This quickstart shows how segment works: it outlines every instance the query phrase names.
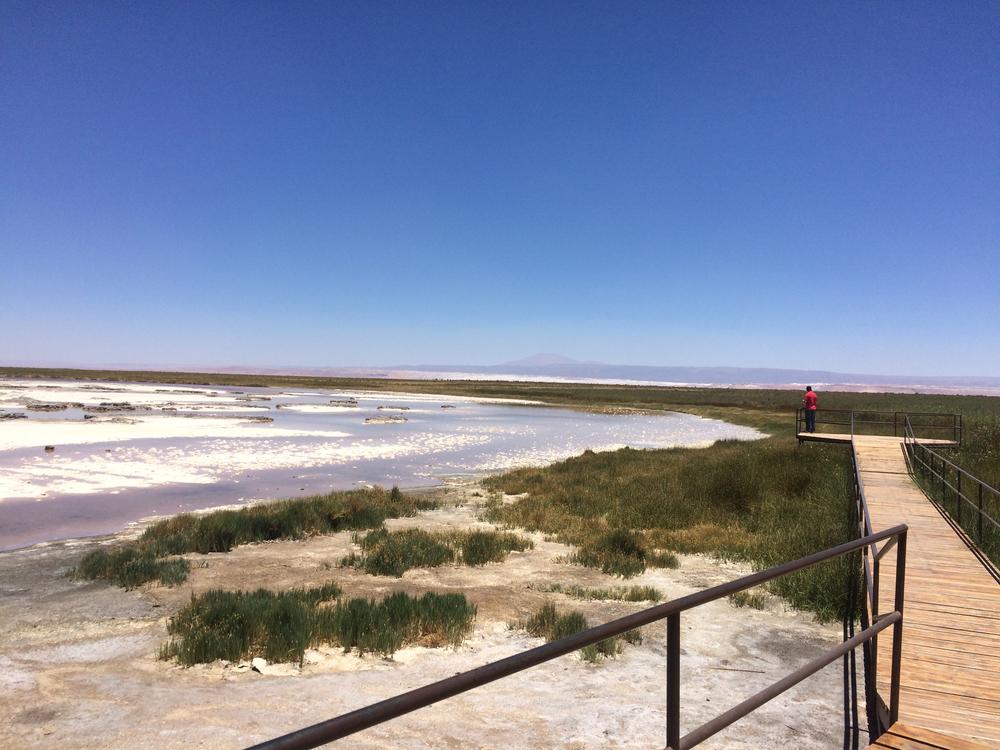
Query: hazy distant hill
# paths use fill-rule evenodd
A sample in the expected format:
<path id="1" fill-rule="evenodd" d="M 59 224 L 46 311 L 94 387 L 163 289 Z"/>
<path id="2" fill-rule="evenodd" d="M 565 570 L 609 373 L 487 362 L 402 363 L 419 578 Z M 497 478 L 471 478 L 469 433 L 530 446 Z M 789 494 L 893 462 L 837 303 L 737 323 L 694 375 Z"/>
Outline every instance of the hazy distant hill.
<path id="1" fill-rule="evenodd" d="M 188 372 L 249 373 L 276 375 L 300 375 L 322 377 L 475 379 L 581 381 L 617 383 L 684 384 L 711 386 L 755 386 L 798 387 L 810 384 L 821 388 L 841 390 L 917 390 L 946 393 L 980 393 L 986 395 L 1000 395 L 1000 376 L 919 376 L 862 374 L 831 371 L 765 368 L 618 365 L 579 361 L 559 354 L 542 353 L 496 365 L 398 365 L 386 367 L 374 366 L 299 366 L 291 365 L 267 367 L 240 365 L 223 366 L 200 364 L 90 364 L 63 362 L 30 363 L 39 367 L 79 367 L 91 369 L 156 370 Z"/>
<path id="2" fill-rule="evenodd" d="M 555 354 L 538 354 L 524 359 L 497 365 L 408 365 L 386 369 L 423 372 L 458 373 L 509 375 L 569 379 L 647 381 L 667 383 L 683 383 L 725 385 L 770 385 L 839 384 L 921 386 L 991 388 L 1000 388 L 1000 376 L 918 376 L 847 373 L 831 371 L 765 368 L 615 365 L 592 362 L 581 362 Z"/>
<path id="3" fill-rule="evenodd" d="M 498 367 L 513 367 L 517 368 L 530 367 L 545 367 L 579 365 L 583 363 L 572 358 L 561 355 L 549 353 L 540 353 L 518 360 L 503 363 Z"/>

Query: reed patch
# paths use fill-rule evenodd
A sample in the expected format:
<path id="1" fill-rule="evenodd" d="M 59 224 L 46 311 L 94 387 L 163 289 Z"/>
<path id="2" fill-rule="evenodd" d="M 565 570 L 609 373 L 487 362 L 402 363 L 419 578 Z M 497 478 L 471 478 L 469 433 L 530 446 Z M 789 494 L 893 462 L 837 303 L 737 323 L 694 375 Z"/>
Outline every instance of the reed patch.
<path id="1" fill-rule="evenodd" d="M 540 637 L 550 642 L 584 631 L 590 627 L 584 615 L 576 610 L 560 614 L 552 603 L 547 603 L 529 617 L 511 624 L 510 628 L 523 630 L 536 637 Z M 642 637 L 639 630 L 631 630 L 620 636 L 615 636 L 587 646 L 578 651 L 585 662 L 596 663 L 605 658 L 611 658 L 622 652 L 626 643 L 634 645 L 642 644 Z"/>
<path id="2" fill-rule="evenodd" d="M 345 652 L 372 653 L 388 658 L 407 643 L 428 646 L 459 645 L 472 631 L 477 608 L 460 593 L 427 593 L 417 598 L 398 591 L 379 601 L 362 598 L 341 601 L 341 587 L 331 583 L 320 587 L 277 592 L 261 589 L 252 592 L 212 590 L 196 596 L 169 621 L 167 629 L 172 638 L 160 648 L 159 657 L 164 660 L 175 659 L 184 666 L 221 660 L 238 661 L 260 656 L 272 662 L 302 662 L 307 647 L 328 644 L 339 645 Z"/>
<path id="3" fill-rule="evenodd" d="M 370 574 L 399 577 L 411 568 L 432 568 L 447 564 L 462 564 L 470 566 L 480 566 L 492 562 L 501 562 L 511 551 L 523 551 L 534 547 L 530 539 L 508 532 L 478 530 L 474 531 L 430 532 L 419 529 L 389 531 L 383 527 L 363 535 L 355 533 L 354 541 L 361 549 L 361 553 L 352 553 L 341 560 L 341 566 L 361 569 Z"/>
<path id="4" fill-rule="evenodd" d="M 591 452 L 545 467 L 521 469 L 485 480 L 492 492 L 520 496 L 512 502 L 491 499 L 485 516 L 510 527 L 541 531 L 577 548 L 572 560 L 621 577 L 635 575 L 653 562 L 670 562 L 670 550 L 706 552 L 725 559 L 748 561 L 759 570 L 854 538 L 851 463 L 849 453 L 838 446 L 813 445 L 801 450 L 792 439 L 772 438 L 754 442 L 722 441 L 703 449 L 632 450 L 627 448 L 612 452 Z M 848 558 L 837 559 L 776 580 L 770 587 L 796 607 L 812 610 L 823 620 L 840 618 L 849 606 L 847 581 L 853 573 Z"/>
<path id="5" fill-rule="evenodd" d="M 664 593 L 652 586 L 619 586 L 606 588 L 590 587 L 585 587 L 577 585 L 564 585 L 555 583 L 536 589 L 544 593 L 560 593 L 575 599 L 601 601 L 646 602 L 644 601 L 658 602 L 664 599 Z"/>
<path id="6" fill-rule="evenodd" d="M 127 588 L 134 588 L 150 581 L 158 581 L 165 585 L 175 585 L 186 580 L 191 565 L 183 559 L 163 559 L 188 553 L 228 552 L 242 544 L 287 539 L 297 539 L 349 530 L 381 527 L 386 519 L 415 515 L 418 511 L 436 508 L 436 502 L 406 496 L 395 487 L 389 491 L 379 488 L 346 491 L 299 499 L 261 503 L 237 510 L 225 510 L 204 514 L 181 514 L 153 524 L 136 540 L 109 550 L 96 550 L 86 554 L 71 575 L 79 579 L 105 580 Z"/>

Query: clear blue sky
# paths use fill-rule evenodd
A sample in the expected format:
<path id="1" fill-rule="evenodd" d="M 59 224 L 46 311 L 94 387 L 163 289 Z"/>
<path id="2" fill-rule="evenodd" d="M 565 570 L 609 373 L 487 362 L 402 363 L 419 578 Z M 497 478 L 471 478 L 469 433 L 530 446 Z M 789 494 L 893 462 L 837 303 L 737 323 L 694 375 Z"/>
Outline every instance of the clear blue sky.
<path id="1" fill-rule="evenodd" d="M 500 362 L 542 350 L 611 363 L 798 367 L 899 374 L 1000 374 L 1000 4 L 993 2 L 734 3 L 438 2 L 5 2 L 0 10 L 0 364 L 36 362 L 304 365 Z"/>

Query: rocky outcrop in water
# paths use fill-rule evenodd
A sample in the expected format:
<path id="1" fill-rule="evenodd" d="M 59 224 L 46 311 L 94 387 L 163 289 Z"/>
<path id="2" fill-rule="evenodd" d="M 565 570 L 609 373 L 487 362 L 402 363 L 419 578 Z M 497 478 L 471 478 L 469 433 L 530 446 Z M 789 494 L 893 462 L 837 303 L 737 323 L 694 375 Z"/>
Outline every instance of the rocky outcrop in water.
<path id="1" fill-rule="evenodd" d="M 82 404 L 74 403 L 57 403 L 35 402 L 31 402 L 26 404 L 24 408 L 31 411 L 44 412 L 51 412 L 62 411 L 72 407 L 78 408 L 82 406 Z"/>
<path id="2" fill-rule="evenodd" d="M 383 416 L 369 417 L 364 420 L 364 424 L 389 424 L 404 423 L 408 421 L 407 418 L 401 415 L 391 415 L 387 416 Z"/>
<path id="3" fill-rule="evenodd" d="M 381 405 L 376 408 L 379 410 L 407 411 L 411 408 L 407 406 Z"/>
<path id="4" fill-rule="evenodd" d="M 103 402 L 98 405 L 89 405 L 84 407 L 84 411 L 92 413 L 103 413 L 129 411 L 135 411 L 137 407 L 128 402 Z"/>
<path id="5" fill-rule="evenodd" d="M 357 408 L 358 404 L 357 399 L 351 398 L 346 399 L 335 399 L 329 401 L 329 405 L 338 407 L 351 408 Z"/>

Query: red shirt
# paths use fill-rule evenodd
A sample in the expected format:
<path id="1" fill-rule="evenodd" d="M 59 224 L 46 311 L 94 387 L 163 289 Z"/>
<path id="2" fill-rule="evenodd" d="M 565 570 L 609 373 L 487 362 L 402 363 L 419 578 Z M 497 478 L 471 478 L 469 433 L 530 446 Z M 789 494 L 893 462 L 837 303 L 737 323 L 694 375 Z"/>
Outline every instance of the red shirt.
<path id="1" fill-rule="evenodd" d="M 807 410 L 817 410 L 817 397 L 816 392 L 810 391 L 805 393 L 803 400 Z"/>

